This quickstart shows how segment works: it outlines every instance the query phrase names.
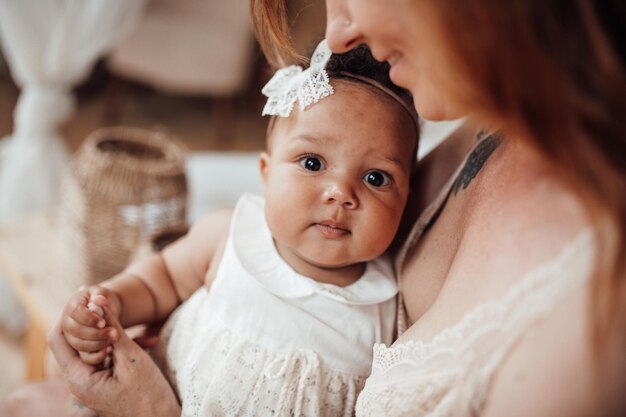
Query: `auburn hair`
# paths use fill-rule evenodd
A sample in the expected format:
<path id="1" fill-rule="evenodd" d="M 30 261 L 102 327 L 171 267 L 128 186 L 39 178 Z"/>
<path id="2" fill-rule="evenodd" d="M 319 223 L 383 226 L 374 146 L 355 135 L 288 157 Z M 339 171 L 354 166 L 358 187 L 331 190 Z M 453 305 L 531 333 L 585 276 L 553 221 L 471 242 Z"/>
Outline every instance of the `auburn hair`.
<path id="1" fill-rule="evenodd" d="M 617 309 L 624 308 L 626 297 L 626 33 L 626 3 L 621 0 L 465 0 L 461 1 L 439 0 L 428 3 L 434 12 L 435 22 L 444 34 L 444 44 L 457 72 L 462 73 L 475 93 L 471 98 L 473 105 L 502 122 L 510 130 L 518 133 L 553 162 L 576 189 L 588 210 L 590 219 L 598 228 L 598 254 L 592 294 L 595 340 L 601 340 L 618 316 Z M 284 0 L 250 0 L 251 12 L 259 40 L 270 62 L 297 57 L 291 45 Z"/>
<path id="2" fill-rule="evenodd" d="M 306 59 L 296 52 L 291 41 L 291 29 L 289 25 L 287 10 L 286 5 L 286 0 L 250 0 L 249 6 L 254 30 L 262 50 L 268 62 L 273 69 L 280 68 L 291 64 L 304 62 Z"/>
<path id="3" fill-rule="evenodd" d="M 537 149 L 554 162 L 581 197 L 592 222 L 599 228 L 597 259 L 592 296 L 596 341 L 616 322 L 616 310 L 626 298 L 626 39 L 626 3 L 619 0 L 512 0 L 508 1 L 465 0 L 432 2 L 436 22 L 444 31 L 445 43 L 453 60 L 477 93 L 472 102 L 504 122 L 512 130 L 518 132 Z"/>

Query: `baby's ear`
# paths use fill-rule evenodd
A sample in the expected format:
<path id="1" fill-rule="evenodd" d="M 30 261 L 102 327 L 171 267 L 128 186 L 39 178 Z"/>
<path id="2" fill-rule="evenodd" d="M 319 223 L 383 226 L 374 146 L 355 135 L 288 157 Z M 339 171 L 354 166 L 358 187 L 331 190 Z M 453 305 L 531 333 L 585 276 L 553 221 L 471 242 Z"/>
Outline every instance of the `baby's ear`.
<path id="1" fill-rule="evenodd" d="M 259 157 L 259 166 L 261 177 L 262 183 L 264 187 L 267 181 L 267 177 L 269 173 L 269 169 L 270 155 L 266 152 L 261 152 L 260 156 Z"/>

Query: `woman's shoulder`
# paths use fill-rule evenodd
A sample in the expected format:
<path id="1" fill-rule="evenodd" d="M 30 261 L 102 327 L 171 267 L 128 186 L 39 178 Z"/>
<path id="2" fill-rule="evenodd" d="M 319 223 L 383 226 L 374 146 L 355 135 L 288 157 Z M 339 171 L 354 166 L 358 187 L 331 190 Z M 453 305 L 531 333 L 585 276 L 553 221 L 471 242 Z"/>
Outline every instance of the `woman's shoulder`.
<path id="1" fill-rule="evenodd" d="M 564 247 L 574 240 L 583 231 L 591 226 L 583 200 L 558 174 L 549 164 L 529 163 L 526 157 L 496 159 L 493 165 L 487 168 L 481 181 L 477 181 L 476 186 L 472 191 L 464 233 L 457 260 L 472 256 L 478 259 L 491 260 L 480 264 L 495 273 L 506 270 L 524 272 L 559 255 Z M 508 151 L 517 152 L 516 148 Z"/>

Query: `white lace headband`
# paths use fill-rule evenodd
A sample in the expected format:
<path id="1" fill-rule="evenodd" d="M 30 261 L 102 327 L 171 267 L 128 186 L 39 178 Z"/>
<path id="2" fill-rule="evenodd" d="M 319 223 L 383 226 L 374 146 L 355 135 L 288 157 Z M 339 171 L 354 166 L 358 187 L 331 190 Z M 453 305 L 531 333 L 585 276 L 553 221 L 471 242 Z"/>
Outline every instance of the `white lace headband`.
<path id="1" fill-rule="evenodd" d="M 310 66 L 306 70 L 297 65 L 288 66 L 277 71 L 267 84 L 263 87 L 262 92 L 268 99 L 262 112 L 262 116 L 271 115 L 285 117 L 290 115 L 296 100 L 298 100 L 301 111 L 325 97 L 335 93 L 325 68 L 332 54 L 326 40 L 322 40 L 316 48 L 311 58 Z M 395 100 L 407 111 L 414 122 L 417 130 L 419 125 L 417 113 L 413 107 L 409 105 L 397 94 L 377 81 L 367 77 L 340 71 L 341 76 L 366 83 L 382 91 Z"/>
<path id="2" fill-rule="evenodd" d="M 297 65 L 288 66 L 277 71 L 267 84 L 263 87 L 262 92 L 268 99 L 262 113 L 263 116 L 270 115 L 285 117 L 289 116 L 297 99 L 301 110 L 334 93 L 334 89 L 330 84 L 328 74 L 324 69 L 332 53 L 324 39 L 316 48 L 312 56 L 309 68 L 305 70 Z"/>

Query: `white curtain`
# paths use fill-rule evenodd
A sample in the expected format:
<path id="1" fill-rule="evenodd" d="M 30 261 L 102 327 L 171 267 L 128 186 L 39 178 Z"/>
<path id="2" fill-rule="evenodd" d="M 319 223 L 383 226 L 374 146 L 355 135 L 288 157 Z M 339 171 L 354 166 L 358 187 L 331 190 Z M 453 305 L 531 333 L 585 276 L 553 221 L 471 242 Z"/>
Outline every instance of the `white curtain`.
<path id="1" fill-rule="evenodd" d="M 59 203 L 61 182 L 69 157 L 58 128 L 73 115 L 74 105 L 71 89 L 88 75 L 96 60 L 134 27 L 141 16 L 146 0 L 0 0 L 0 38 L 4 57 L 13 77 L 21 92 L 14 114 L 14 132 L 8 137 L 0 140 L 0 224 L 6 224 L 27 213 L 45 210 Z M 7 287 L 6 281 L 0 275 L 0 322 L 13 331 L 18 331 L 23 323 L 23 315 Z"/>
<path id="2" fill-rule="evenodd" d="M 12 135 L 0 141 L 0 224 L 9 222 L 28 212 L 44 210 L 58 203 L 61 178 L 68 161 L 68 152 L 59 133 L 59 126 L 73 115 L 74 105 L 71 89 L 88 75 L 95 61 L 109 49 L 138 22 L 146 0 L 0 0 L 0 37 L 4 55 L 14 80 L 22 90 L 14 114 L 14 130 Z"/>

